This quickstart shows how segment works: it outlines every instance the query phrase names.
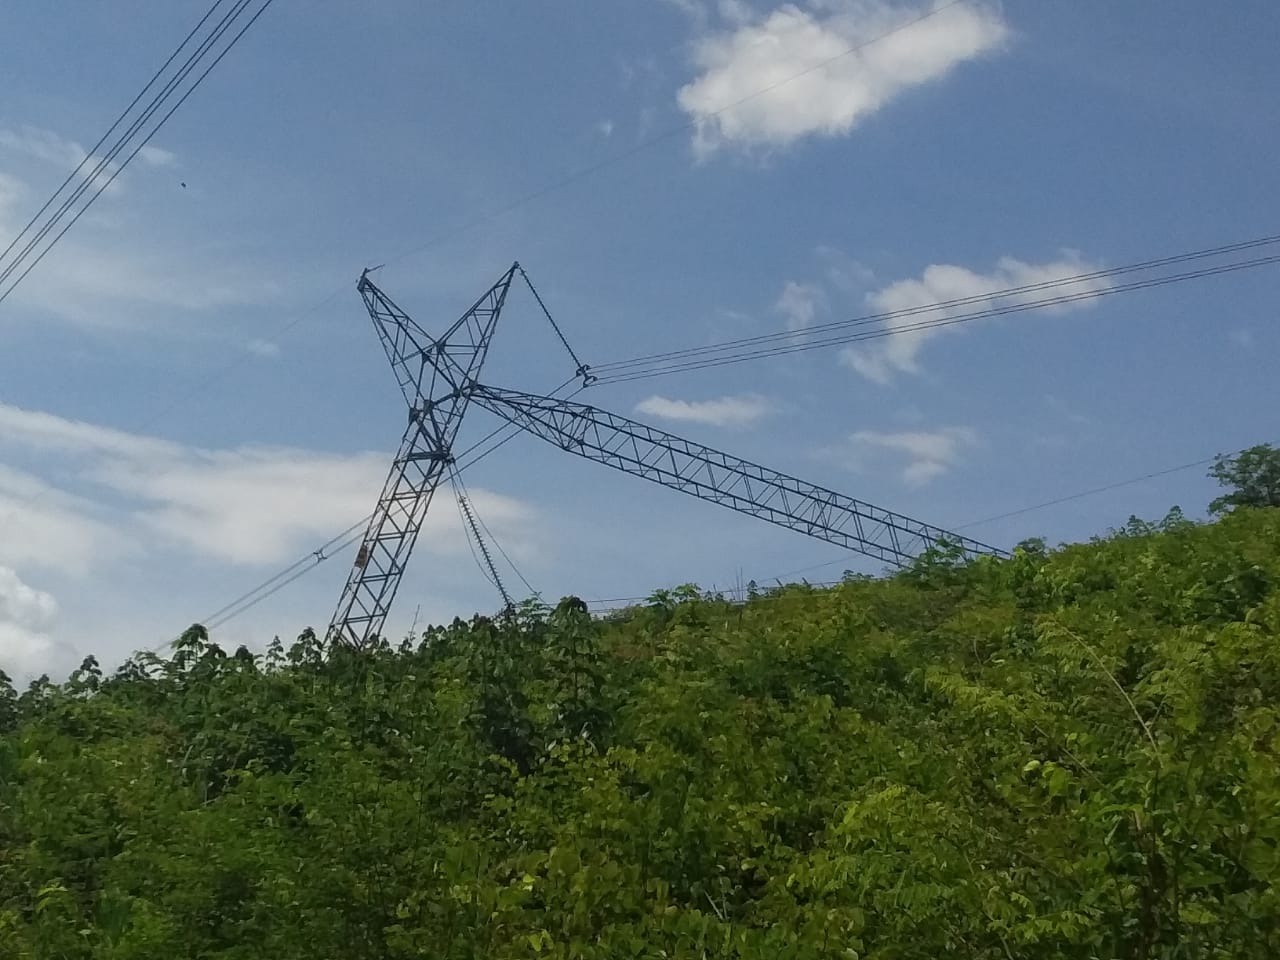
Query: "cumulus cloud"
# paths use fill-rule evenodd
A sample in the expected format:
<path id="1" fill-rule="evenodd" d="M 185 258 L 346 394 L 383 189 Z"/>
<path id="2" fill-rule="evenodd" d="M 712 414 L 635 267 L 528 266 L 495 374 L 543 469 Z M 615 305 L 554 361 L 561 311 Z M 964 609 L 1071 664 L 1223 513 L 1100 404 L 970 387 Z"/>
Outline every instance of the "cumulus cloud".
<path id="1" fill-rule="evenodd" d="M 723 29 L 707 33 L 696 45 L 694 59 L 700 74 L 678 92 L 679 107 L 695 121 L 694 151 L 703 159 L 722 147 L 783 147 L 809 135 L 843 136 L 909 89 L 942 78 L 960 64 L 999 48 L 1010 32 L 999 10 L 986 2 L 945 6 L 938 0 L 927 6 L 905 6 L 883 0 L 810 0 L 806 4 L 788 3 L 760 17 L 739 4 L 730 5 Z"/>
<path id="2" fill-rule="evenodd" d="M 976 444 L 978 435 L 970 427 L 948 427 L 930 431 L 915 431 L 895 432 L 859 431 L 850 436 L 853 443 L 864 451 L 873 450 L 888 451 L 905 457 L 907 461 L 902 473 L 903 481 L 914 486 L 921 486 L 947 472 L 958 460 L 964 450 Z"/>
<path id="3" fill-rule="evenodd" d="M 48 668 L 49 663 L 64 659 L 59 655 L 65 651 L 45 631 L 58 611 L 54 596 L 26 584 L 13 569 L 0 565 L 0 668 L 18 679 Z"/>
<path id="4" fill-rule="evenodd" d="M 725 427 L 743 427 L 751 424 L 772 412 L 773 406 L 766 398 L 752 394 L 738 396 L 730 396 L 703 401 L 690 401 L 671 399 L 656 395 L 641 401 L 635 408 L 638 413 L 673 421 L 696 423 Z"/>
<path id="5" fill-rule="evenodd" d="M 1111 286 L 1107 277 L 1093 278 L 1049 290 L 1033 290 L 995 296 L 998 291 L 1055 281 L 1096 271 L 1099 266 L 1085 262 L 1073 253 L 1054 261 L 1035 265 L 1007 257 L 1000 260 L 992 271 L 982 274 L 960 266 L 944 264 L 930 265 L 919 278 L 898 281 L 868 295 L 867 304 L 876 313 L 898 313 L 883 320 L 884 332 L 891 334 L 869 346 L 845 348 L 839 355 L 840 362 L 876 383 L 889 384 L 897 373 L 919 373 L 919 355 L 929 339 L 961 328 L 954 326 L 912 329 L 922 323 L 988 309 L 1031 303 L 1054 295 L 1101 291 Z M 1043 308 L 1058 313 L 1086 308 L 1090 301 L 1086 301 Z M 937 309 L 916 309 L 962 299 L 965 303 Z"/>

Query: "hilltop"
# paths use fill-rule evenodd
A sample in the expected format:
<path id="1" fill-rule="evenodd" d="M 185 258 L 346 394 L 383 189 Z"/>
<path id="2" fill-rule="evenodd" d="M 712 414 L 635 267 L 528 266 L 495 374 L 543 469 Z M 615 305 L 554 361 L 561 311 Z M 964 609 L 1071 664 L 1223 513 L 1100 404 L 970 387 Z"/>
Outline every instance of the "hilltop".
<path id="1" fill-rule="evenodd" d="M 1028 542 L 1010 559 L 961 564 L 938 550 L 892 579 L 851 578 L 830 590 L 791 585 L 734 604 L 687 588 L 600 620 L 575 601 L 523 608 L 514 622 L 460 621 L 363 654 L 327 649 L 311 632 L 259 655 L 223 652 L 193 627 L 170 660 L 140 655 L 107 677 L 90 661 L 67 682 L 0 692 L 0 956 L 18 958 L 610 957 L 913 958 L 1276 957 L 1280 944 L 1280 509 L 1240 509 L 1209 525 L 1171 517 L 1054 551 Z"/>

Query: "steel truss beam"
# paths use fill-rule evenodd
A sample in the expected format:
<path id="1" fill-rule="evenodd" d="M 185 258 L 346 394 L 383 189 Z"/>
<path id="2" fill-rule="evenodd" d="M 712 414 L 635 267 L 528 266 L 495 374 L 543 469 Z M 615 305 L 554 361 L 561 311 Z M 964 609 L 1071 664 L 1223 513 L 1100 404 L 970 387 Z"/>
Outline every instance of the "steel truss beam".
<path id="1" fill-rule="evenodd" d="M 473 402 L 561 449 L 709 501 L 869 556 L 897 567 L 907 565 L 930 548 L 944 542 L 958 547 L 966 559 L 1003 553 L 996 548 L 701 445 L 648 426 L 581 403 L 479 385 L 472 392 Z"/>
<path id="2" fill-rule="evenodd" d="M 409 407 L 409 423 L 343 591 L 327 634 L 330 640 L 361 646 L 380 634 L 433 495 L 452 461 L 452 445 L 475 386 L 518 263 L 514 266 L 439 338 L 432 338 L 371 281 L 366 269 L 357 286 Z"/>

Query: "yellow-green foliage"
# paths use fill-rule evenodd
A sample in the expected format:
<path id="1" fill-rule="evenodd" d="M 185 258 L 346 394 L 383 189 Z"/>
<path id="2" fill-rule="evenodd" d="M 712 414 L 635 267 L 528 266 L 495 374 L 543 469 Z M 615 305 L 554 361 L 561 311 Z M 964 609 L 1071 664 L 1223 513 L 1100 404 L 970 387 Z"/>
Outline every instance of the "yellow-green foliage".
<path id="1" fill-rule="evenodd" d="M 790 586 L 736 605 L 683 589 L 601 622 L 573 602 L 522 610 L 517 623 L 459 622 L 362 655 L 326 650 L 310 633 L 263 656 L 225 655 L 193 627 L 171 661 L 140 656 L 107 678 L 90 662 L 64 685 L 39 684 L 20 696 L 0 682 L 0 958 L 39 958 L 625 958 L 1274 958 L 1280 947 L 1280 510 L 1237 510 L 1213 525 L 1136 523 L 1104 540 L 1047 552 L 1031 543 L 1011 560 L 959 565 L 941 550 L 892 580 L 852 580 L 832 590 Z"/>

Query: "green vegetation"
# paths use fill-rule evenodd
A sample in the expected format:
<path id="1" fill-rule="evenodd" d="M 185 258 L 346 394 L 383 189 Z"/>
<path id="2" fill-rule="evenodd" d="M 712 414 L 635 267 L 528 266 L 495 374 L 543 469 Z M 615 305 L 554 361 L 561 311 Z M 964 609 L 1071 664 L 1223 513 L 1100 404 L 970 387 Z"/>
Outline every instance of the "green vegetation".
<path id="1" fill-rule="evenodd" d="M 325 648 L 310 632 L 259 657 L 222 652 L 193 627 L 169 661 L 140 655 L 108 678 L 90 661 L 64 684 L 39 683 L 20 695 L 0 683 L 0 958 L 32 958 L 682 958 L 1275 958 L 1280 944 L 1280 510 L 1233 509 L 1215 524 L 1135 522 L 1103 540 L 1053 551 L 1028 542 L 1012 560 L 959 565 L 942 550 L 888 581 L 851 578 L 833 590 L 789 586 L 736 606 L 685 588 L 602 622 L 573 601 L 521 611 L 517 623 L 459 622 L 363 655 Z"/>
<path id="2" fill-rule="evenodd" d="M 1218 514 L 1241 507 L 1250 508 L 1280 507 L 1280 450 L 1269 444 L 1260 444 L 1231 455 L 1220 455 L 1215 460 L 1209 475 L 1230 490 L 1210 503 L 1210 512 Z"/>

